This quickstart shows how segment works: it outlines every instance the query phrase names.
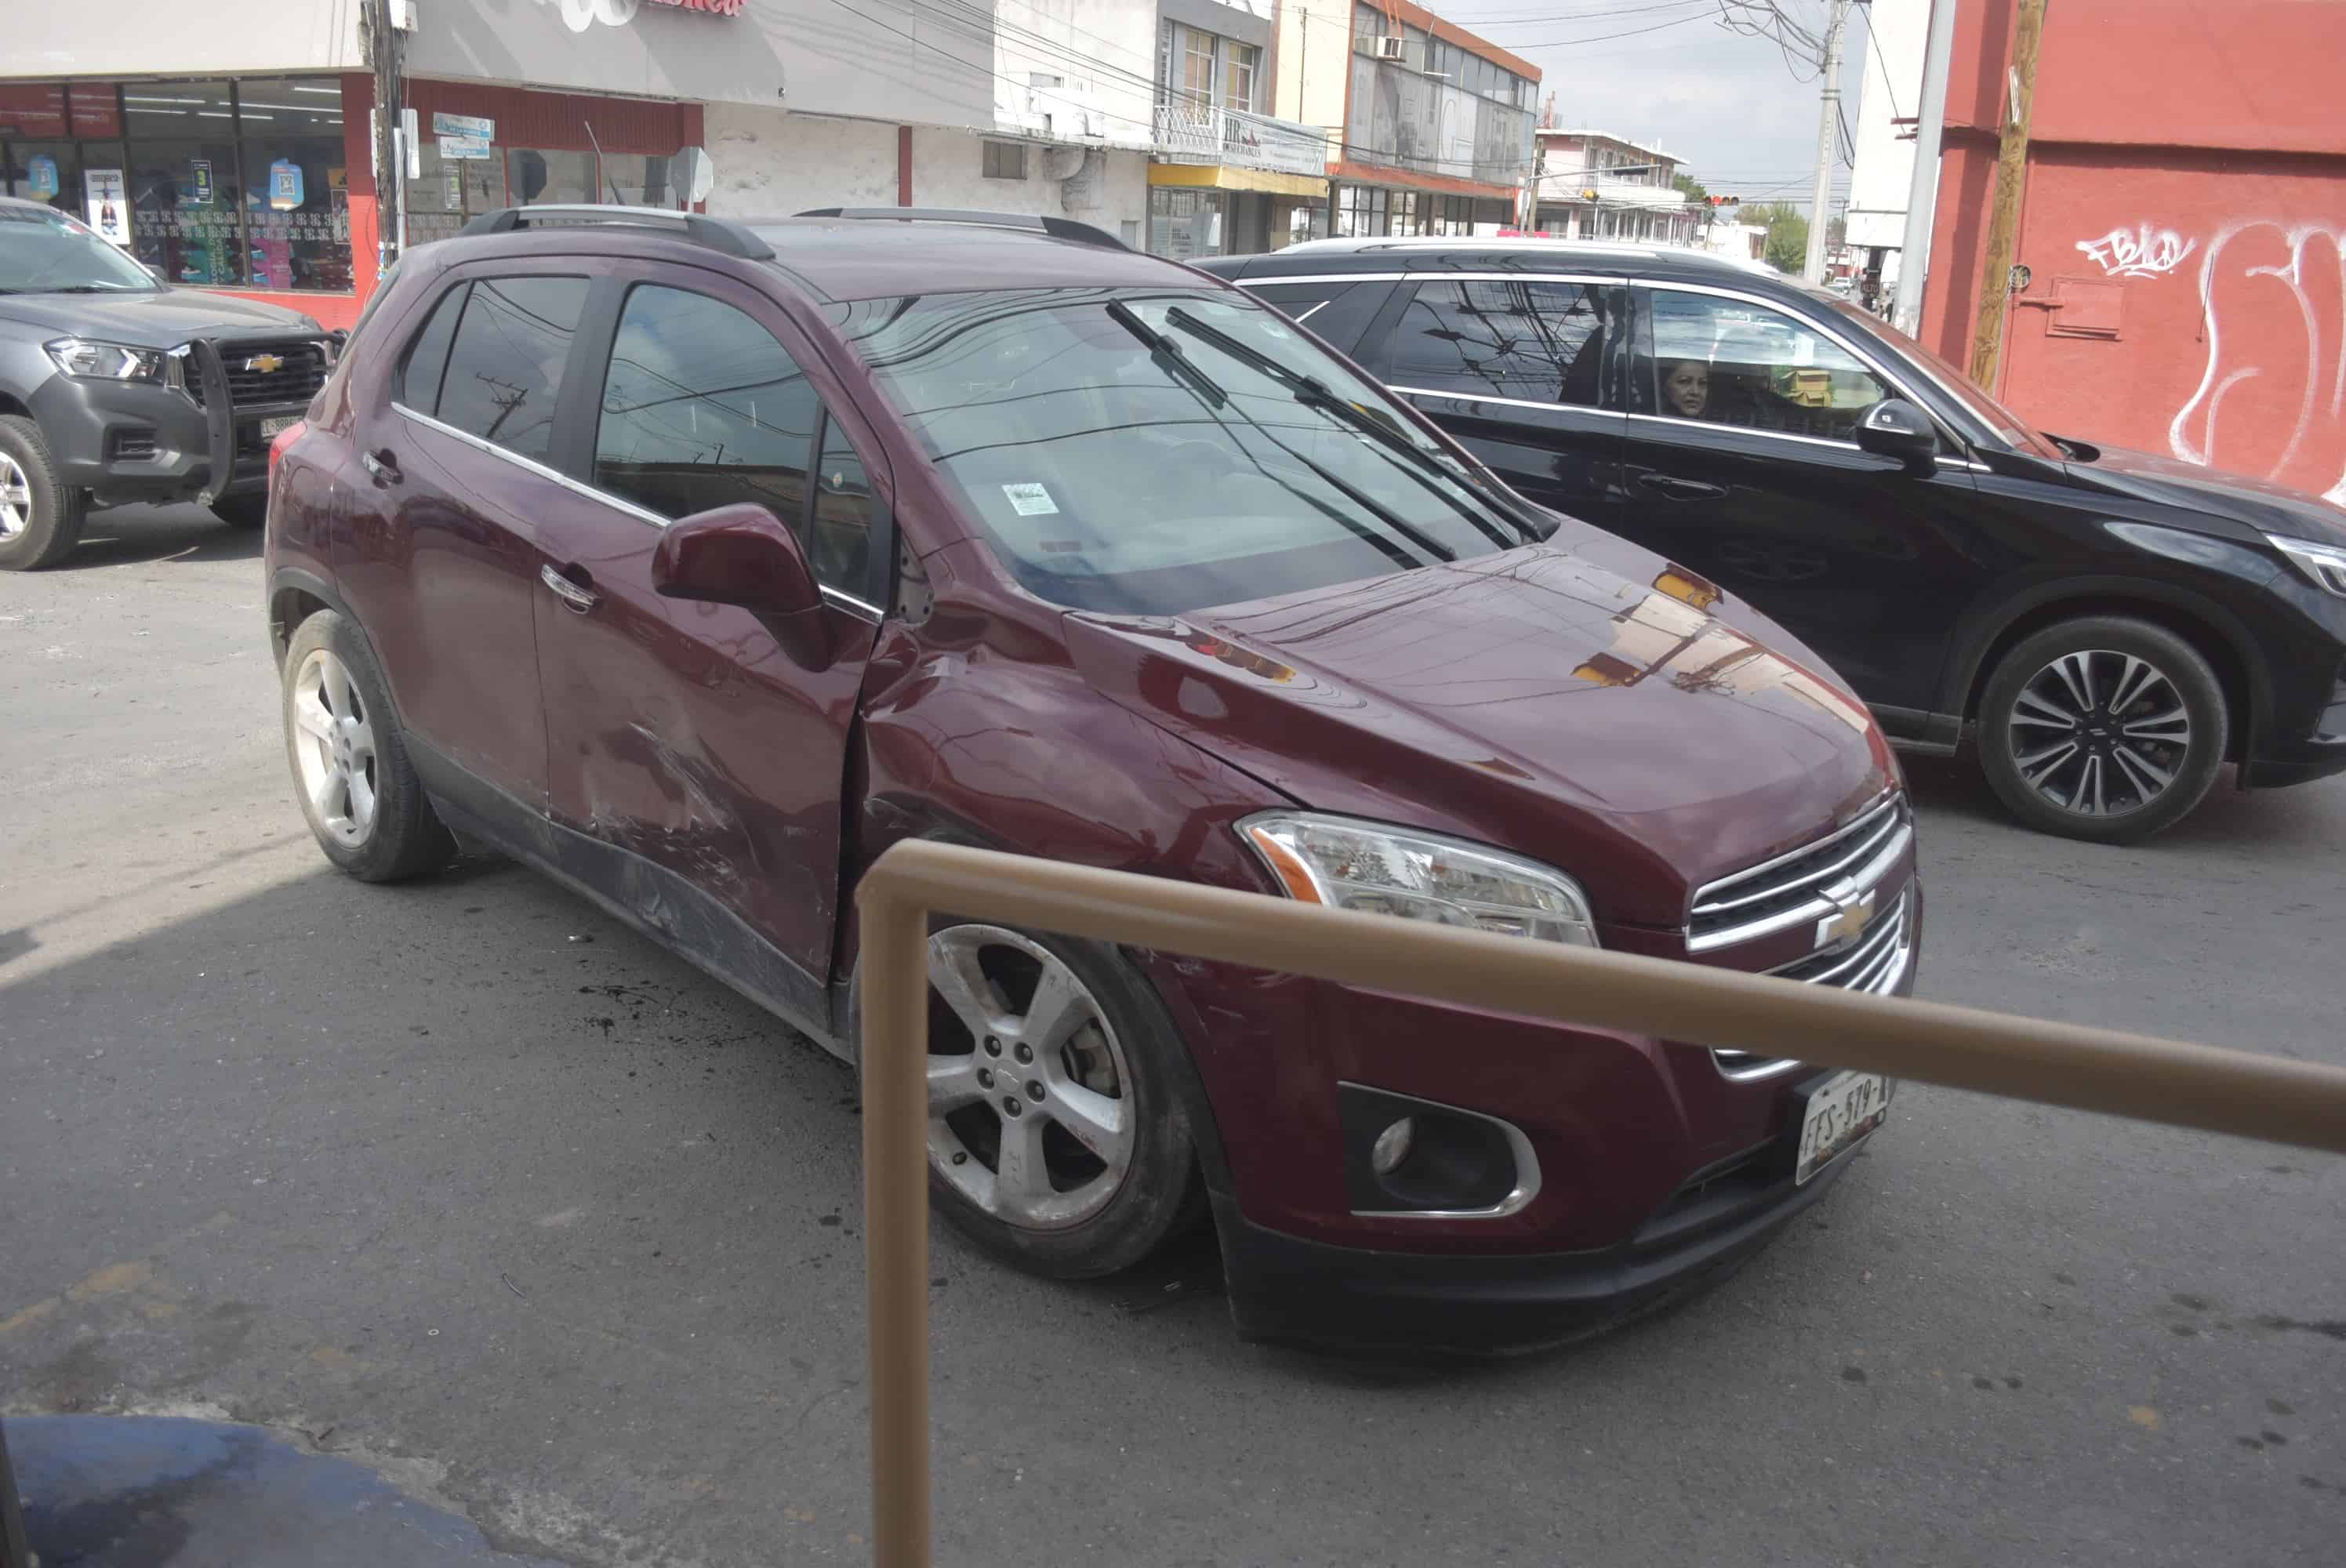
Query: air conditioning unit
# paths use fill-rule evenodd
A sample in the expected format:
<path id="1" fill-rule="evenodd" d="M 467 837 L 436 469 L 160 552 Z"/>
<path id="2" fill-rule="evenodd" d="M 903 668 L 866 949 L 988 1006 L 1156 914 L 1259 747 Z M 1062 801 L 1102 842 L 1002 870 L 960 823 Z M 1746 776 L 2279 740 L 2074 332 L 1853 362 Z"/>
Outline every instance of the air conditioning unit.
<path id="1" fill-rule="evenodd" d="M 1380 36 L 1375 40 L 1377 59 L 1402 61 L 1405 56 L 1406 38 L 1399 36 Z"/>

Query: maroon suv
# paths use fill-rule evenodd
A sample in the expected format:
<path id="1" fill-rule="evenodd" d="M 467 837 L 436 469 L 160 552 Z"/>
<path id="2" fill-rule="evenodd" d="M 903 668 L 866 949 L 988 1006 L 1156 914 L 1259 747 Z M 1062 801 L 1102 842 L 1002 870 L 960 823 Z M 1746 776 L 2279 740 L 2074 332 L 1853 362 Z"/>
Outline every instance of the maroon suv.
<path id="1" fill-rule="evenodd" d="M 624 209 L 498 212 L 400 262 L 301 426 L 273 452 L 268 598 L 300 799 L 326 855 L 362 881 L 393 881 L 438 867 L 464 836 L 539 867 L 850 1058 L 855 1051 L 856 879 L 893 841 L 924 836 L 1504 933 L 1895 993 L 1911 987 L 1921 911 L 1909 810 L 1884 740 L 1845 686 L 1774 626 L 1659 556 L 1535 506 L 1295 323 L 1226 285 L 1076 224 L 964 214 L 829 213 L 751 226 Z M 1882 1080 L 954 919 L 932 936 L 931 1155 L 939 1206 L 979 1242 L 1039 1273 L 1077 1278 L 1127 1268 L 1210 1209 L 1242 1332 L 1323 1344 L 1478 1350 L 1555 1341 L 1719 1274 L 1817 1196 L 1882 1117 Z"/>

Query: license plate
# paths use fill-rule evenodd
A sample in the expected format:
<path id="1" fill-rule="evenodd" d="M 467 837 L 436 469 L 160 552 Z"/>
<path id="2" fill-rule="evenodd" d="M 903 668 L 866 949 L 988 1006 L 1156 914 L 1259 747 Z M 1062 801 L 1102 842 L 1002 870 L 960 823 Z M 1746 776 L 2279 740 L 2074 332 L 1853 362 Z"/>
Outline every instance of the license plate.
<path id="1" fill-rule="evenodd" d="M 1895 1080 L 1875 1074 L 1841 1072 L 1806 1094 L 1795 1185 L 1803 1184 L 1882 1125 L 1895 1087 Z"/>
<path id="2" fill-rule="evenodd" d="M 260 434 L 264 439 L 271 439 L 300 422 L 301 415 L 288 415 L 261 419 L 259 423 Z"/>

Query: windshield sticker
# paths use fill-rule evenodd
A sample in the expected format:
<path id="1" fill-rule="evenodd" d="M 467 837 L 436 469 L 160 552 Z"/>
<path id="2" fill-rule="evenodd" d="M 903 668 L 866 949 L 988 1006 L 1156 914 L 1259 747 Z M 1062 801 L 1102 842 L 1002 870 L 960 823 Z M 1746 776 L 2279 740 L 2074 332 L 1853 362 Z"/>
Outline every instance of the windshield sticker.
<path id="1" fill-rule="evenodd" d="M 1001 488 L 1015 512 L 1021 516 L 1057 514 L 1059 510 L 1043 484 L 1032 482 L 1003 484 Z"/>

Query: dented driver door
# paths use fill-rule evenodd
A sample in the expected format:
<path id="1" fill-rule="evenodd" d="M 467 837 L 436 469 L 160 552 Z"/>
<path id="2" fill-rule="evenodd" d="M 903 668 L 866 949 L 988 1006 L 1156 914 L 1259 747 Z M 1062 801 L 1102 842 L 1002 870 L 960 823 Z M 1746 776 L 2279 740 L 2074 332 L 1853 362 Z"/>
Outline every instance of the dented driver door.
<path id="1" fill-rule="evenodd" d="M 821 1033 L 838 915 L 841 807 L 845 748 L 879 615 L 869 576 L 876 505 L 854 443 L 869 436 L 829 421 L 823 398 L 803 368 L 811 356 L 778 308 L 756 290 L 719 274 L 670 265 L 598 279 L 586 329 L 595 333 L 582 404 L 566 431 L 569 484 L 550 498 L 539 528 L 546 564 L 534 609 L 548 746 L 548 798 L 559 857 L 575 879 L 665 935 L 685 952 Z M 829 657 L 795 662 L 753 613 L 734 606 L 660 597 L 652 586 L 653 553 L 668 521 L 740 501 L 764 504 L 802 538 L 826 582 Z"/>

